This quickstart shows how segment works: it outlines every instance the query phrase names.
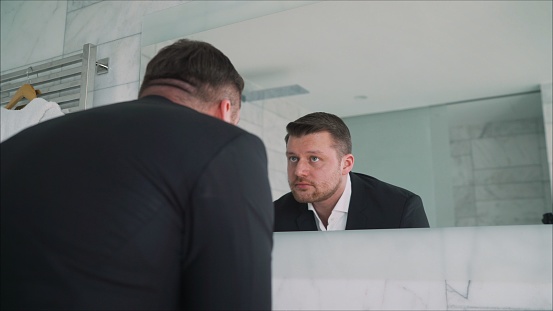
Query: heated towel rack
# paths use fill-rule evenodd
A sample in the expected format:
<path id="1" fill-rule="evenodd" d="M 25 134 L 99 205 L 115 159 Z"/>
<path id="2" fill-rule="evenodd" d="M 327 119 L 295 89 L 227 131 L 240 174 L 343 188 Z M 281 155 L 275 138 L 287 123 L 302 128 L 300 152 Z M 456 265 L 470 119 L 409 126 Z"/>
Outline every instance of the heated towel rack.
<path id="1" fill-rule="evenodd" d="M 35 89 L 40 91 L 39 97 L 49 101 L 56 102 L 65 113 L 88 109 L 92 106 L 95 73 L 107 72 L 107 60 L 102 63 L 96 61 L 96 46 L 92 44 L 85 44 L 81 53 L 45 63 L 34 65 L 24 69 L 1 75 L 0 80 L 0 86 L 1 98 L 0 103 L 3 107 L 8 103 L 17 90 L 25 83 L 31 84 Z M 26 104 L 25 99 L 19 102 L 18 106 Z"/>

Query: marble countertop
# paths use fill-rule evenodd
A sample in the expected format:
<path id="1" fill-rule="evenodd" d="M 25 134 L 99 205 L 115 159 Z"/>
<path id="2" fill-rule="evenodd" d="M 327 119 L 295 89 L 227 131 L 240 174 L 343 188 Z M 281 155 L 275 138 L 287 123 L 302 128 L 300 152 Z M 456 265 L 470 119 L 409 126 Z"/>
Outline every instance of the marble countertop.
<path id="1" fill-rule="evenodd" d="M 470 227 L 390 230 L 369 230 L 322 232 L 295 232 L 275 233 L 273 255 L 273 306 L 275 310 L 463 310 L 477 309 L 498 310 L 552 310 L 553 246 L 553 225 L 529 225 L 524 226 Z"/>

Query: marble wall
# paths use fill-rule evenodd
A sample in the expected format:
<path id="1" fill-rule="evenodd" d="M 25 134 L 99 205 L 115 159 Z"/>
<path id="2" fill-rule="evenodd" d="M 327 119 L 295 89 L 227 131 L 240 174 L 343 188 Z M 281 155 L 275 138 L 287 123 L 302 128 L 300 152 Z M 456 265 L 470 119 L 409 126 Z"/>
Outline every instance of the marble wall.
<path id="1" fill-rule="evenodd" d="M 454 198 L 456 226 L 472 226 L 541 224 L 542 215 L 547 212 L 551 212 L 551 195 L 549 177 L 550 163 L 547 159 L 547 149 L 545 142 L 543 120 L 539 118 L 534 118 L 455 126 L 450 128 L 450 137 L 452 164 L 452 181 Z"/>
<path id="2" fill-rule="evenodd" d="M 550 180 L 553 180 L 553 162 L 552 164 L 553 156 L 552 152 L 553 136 L 553 115 L 552 107 L 553 95 L 553 90 L 552 81 L 541 84 L 542 105 L 543 111 L 545 132 L 547 151 L 547 157 L 549 165 L 549 172 Z M 551 191 L 553 194 L 553 181 L 551 184 Z"/>
<path id="3" fill-rule="evenodd" d="M 96 75 L 93 97 L 93 108 L 122 101 L 136 99 L 140 83 L 141 44 L 142 24 L 144 16 L 183 4 L 188 1 L 1 1 L 1 74 L 26 68 L 38 64 L 57 59 L 80 52 L 84 44 L 91 43 L 97 46 L 97 59 L 109 57 L 109 74 Z M 284 147 L 285 124 L 308 112 L 283 101 L 276 99 L 251 103 L 244 103 L 239 126 L 259 136 L 265 143 L 269 160 L 269 175 L 274 199 L 288 192 Z"/>
<path id="4" fill-rule="evenodd" d="M 282 232 L 274 234 L 273 263 L 273 310 L 552 310 L 552 225 L 541 225 L 385 230 L 364 230 L 321 232 Z"/>

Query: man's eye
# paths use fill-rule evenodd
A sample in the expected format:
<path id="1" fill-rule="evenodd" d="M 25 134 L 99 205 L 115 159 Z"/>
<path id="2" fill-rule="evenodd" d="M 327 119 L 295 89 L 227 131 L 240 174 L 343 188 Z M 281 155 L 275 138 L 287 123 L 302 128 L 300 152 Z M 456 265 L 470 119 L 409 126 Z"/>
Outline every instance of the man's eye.
<path id="1" fill-rule="evenodd" d="M 319 161 L 319 158 L 315 156 L 312 156 L 311 159 L 312 162 L 316 162 Z"/>
<path id="2" fill-rule="evenodd" d="M 288 158 L 290 162 L 297 162 L 298 160 L 298 158 L 294 156 L 292 156 Z"/>

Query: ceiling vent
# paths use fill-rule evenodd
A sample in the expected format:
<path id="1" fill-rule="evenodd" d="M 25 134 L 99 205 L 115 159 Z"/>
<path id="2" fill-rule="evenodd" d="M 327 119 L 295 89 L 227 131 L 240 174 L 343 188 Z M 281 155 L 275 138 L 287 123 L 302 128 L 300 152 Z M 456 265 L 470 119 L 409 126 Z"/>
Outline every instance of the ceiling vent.
<path id="1" fill-rule="evenodd" d="M 271 99 L 276 98 L 287 97 L 297 95 L 310 93 L 306 89 L 295 83 L 294 85 L 265 89 L 251 91 L 243 93 L 242 97 L 242 101 L 250 102 Z"/>

